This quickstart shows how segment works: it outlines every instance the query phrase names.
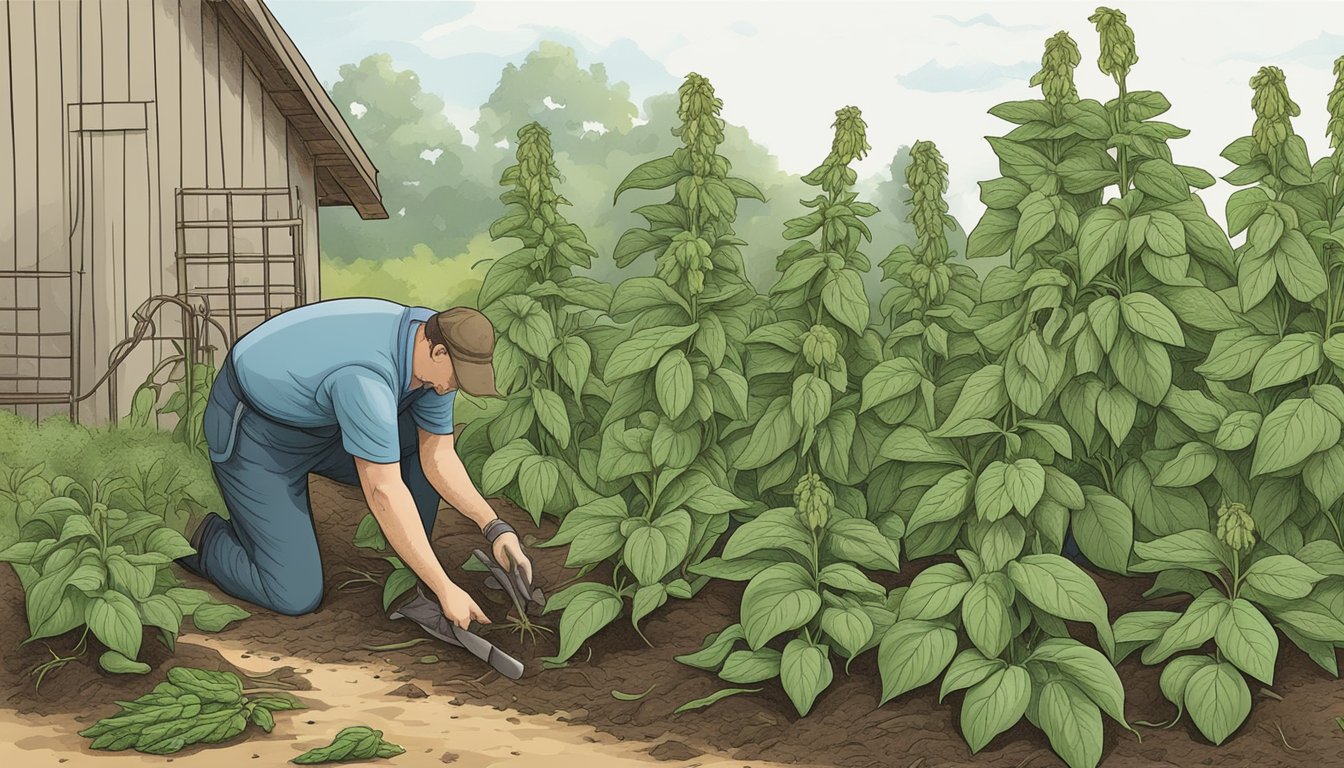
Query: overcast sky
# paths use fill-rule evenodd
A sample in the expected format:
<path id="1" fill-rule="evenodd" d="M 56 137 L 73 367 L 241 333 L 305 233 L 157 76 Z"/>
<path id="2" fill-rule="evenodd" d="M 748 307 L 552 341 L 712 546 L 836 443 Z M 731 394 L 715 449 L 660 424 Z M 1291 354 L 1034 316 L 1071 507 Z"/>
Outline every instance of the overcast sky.
<path id="1" fill-rule="evenodd" d="M 708 76 L 724 102 L 723 118 L 747 128 L 790 172 L 803 173 L 816 166 L 828 151 L 834 110 L 852 104 L 864 111 L 873 152 L 858 168 L 861 174 L 879 173 L 900 146 L 921 139 L 935 140 L 951 167 L 950 206 L 969 231 L 982 213 L 975 181 L 996 177 L 997 165 L 984 136 L 1002 134 L 1010 127 L 985 113 L 995 103 L 1039 95 L 1026 84 L 1038 67 L 1045 38 L 1066 29 L 1082 49 L 1079 85 L 1083 97 L 1113 98 L 1115 86 L 1096 70 L 1097 34 L 1087 19 L 1097 3 L 1057 2 L 708 2 L 623 0 L 619 2 L 406 2 L 399 0 L 267 0 L 323 82 L 335 81 L 339 66 L 375 52 L 390 52 L 397 66 L 416 69 L 424 87 L 445 98 L 448 117 L 474 142 L 469 130 L 505 63 L 518 63 L 545 38 L 573 46 L 583 67 L 602 61 L 612 80 L 628 82 L 636 105 L 652 94 L 674 90 L 689 71 Z M 1344 51 L 1344 2 L 1120 2 L 1136 33 L 1139 62 L 1130 75 L 1129 88 L 1163 90 L 1174 106 L 1164 118 L 1193 132 L 1173 145 L 1176 162 L 1204 167 L 1219 177 L 1231 168 L 1217 153 L 1252 126 L 1248 80 L 1262 64 L 1281 66 L 1303 114 L 1293 122 L 1315 156 L 1327 151 L 1325 97 L 1333 84 L 1332 64 Z M 1216 219 L 1231 188 L 1221 182 L 1208 201 Z"/>

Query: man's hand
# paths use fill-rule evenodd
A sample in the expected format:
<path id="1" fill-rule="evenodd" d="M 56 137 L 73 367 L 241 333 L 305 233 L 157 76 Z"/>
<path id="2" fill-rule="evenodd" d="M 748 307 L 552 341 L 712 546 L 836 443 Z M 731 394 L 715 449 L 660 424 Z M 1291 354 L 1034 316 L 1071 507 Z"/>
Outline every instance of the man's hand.
<path id="1" fill-rule="evenodd" d="M 470 623 L 474 620 L 482 624 L 491 624 L 490 620 L 471 597 L 464 590 L 450 583 L 438 596 L 442 610 L 447 619 L 462 629 L 469 629 Z"/>
<path id="2" fill-rule="evenodd" d="M 499 536 L 494 542 L 492 551 L 495 561 L 508 570 L 516 565 L 522 572 L 527 583 L 531 586 L 533 573 L 530 561 L 524 552 L 518 537 L 515 533 L 507 532 Z M 522 596 L 525 600 L 527 596 Z"/>

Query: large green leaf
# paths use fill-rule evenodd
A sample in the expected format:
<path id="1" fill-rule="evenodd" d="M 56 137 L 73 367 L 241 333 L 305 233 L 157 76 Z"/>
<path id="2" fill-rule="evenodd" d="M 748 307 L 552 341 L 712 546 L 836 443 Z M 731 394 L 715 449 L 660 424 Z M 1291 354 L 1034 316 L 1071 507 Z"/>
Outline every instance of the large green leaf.
<path id="1" fill-rule="evenodd" d="M 945 475 L 924 493 L 916 507 L 907 525 L 907 534 L 925 525 L 953 519 L 965 509 L 973 494 L 974 478 L 968 470 L 958 469 Z"/>
<path id="2" fill-rule="evenodd" d="M 1267 388 L 1278 386 L 1303 378 L 1317 371 L 1323 362 L 1322 338 L 1316 333 L 1298 333 L 1287 335 L 1260 358 L 1253 371 L 1250 391 L 1254 393 Z"/>
<path id="3" fill-rule="evenodd" d="M 914 578 L 901 601 L 898 614 L 901 620 L 914 619 L 930 620 L 941 618 L 956 609 L 971 586 L 973 580 L 963 567 L 955 563 L 940 563 L 927 567 Z"/>
<path id="4" fill-rule="evenodd" d="M 660 405 L 667 416 L 672 419 L 679 417 L 690 403 L 694 384 L 691 367 L 683 351 L 675 348 L 666 354 L 658 361 L 655 379 L 655 390 Z"/>
<path id="5" fill-rule="evenodd" d="M 805 716 L 810 711 L 817 696 L 829 686 L 833 679 L 833 672 L 827 646 L 813 643 L 801 638 L 794 638 L 784 649 L 780 664 L 780 676 L 783 687 L 799 714 Z"/>
<path id="6" fill-rule="evenodd" d="M 627 340 L 619 343 L 607 361 L 604 377 L 609 384 L 626 377 L 649 370 L 654 367 L 668 350 L 692 337 L 698 329 L 698 323 L 684 326 L 659 326 L 637 331 Z"/>
<path id="7" fill-rule="evenodd" d="M 1101 758 L 1103 735 L 1100 710 L 1073 682 L 1061 680 L 1048 680 L 1041 685 L 1036 710 L 1039 725 L 1049 738 L 1051 746 L 1071 768 L 1095 768 Z"/>
<path id="8" fill-rule="evenodd" d="M 621 612 L 622 600 L 615 590 L 605 585 L 592 585 L 596 588 L 578 592 L 563 608 L 559 629 L 560 641 L 557 655 L 546 660 L 554 663 L 564 663 L 591 637 L 614 620 Z"/>
<path id="9" fill-rule="evenodd" d="M 1144 650 L 1141 660 L 1146 664 L 1156 664 L 1162 662 L 1174 653 L 1199 647 L 1213 637 L 1217 628 L 1229 611 L 1230 601 L 1216 589 L 1208 589 L 1195 599 L 1180 618 L 1163 632 L 1156 642 Z"/>
<path id="10" fill-rule="evenodd" d="M 779 563 L 763 571 L 751 580 L 743 594 L 741 606 L 741 623 L 747 640 L 752 649 L 760 649 L 770 640 L 785 631 L 801 627 L 813 618 L 821 607 L 821 601 L 812 578 L 804 568 L 794 563 Z"/>
<path id="11" fill-rule="evenodd" d="M 1252 466 L 1252 476 L 1279 471 L 1303 461 L 1313 453 L 1333 445 L 1339 441 L 1341 422 L 1310 398 L 1287 399 L 1265 418 L 1262 424 Z"/>
<path id="12" fill-rule="evenodd" d="M 980 575 L 970 587 L 962 601 L 961 608 L 962 623 L 971 642 L 987 657 L 997 657 L 1004 649 L 1012 637 L 1012 620 L 1008 612 L 1013 596 L 1013 589 L 1007 577 L 998 571 Z"/>
<path id="13" fill-rule="evenodd" d="M 1007 566 L 1008 573 L 1016 589 L 1033 604 L 1050 614 L 1066 620 L 1089 622 L 1096 627 L 1099 641 L 1109 654 L 1115 644 L 1108 618 L 1106 604 L 1095 582 L 1077 566 L 1061 556 L 1050 554 L 1026 555 Z"/>
<path id="14" fill-rule="evenodd" d="M 993 671 L 987 678 L 969 688 L 963 701 L 960 721 L 963 734 L 973 753 L 978 753 L 996 736 L 1016 724 L 1024 714 L 1030 699 L 1032 685 L 1029 674 L 1024 668 L 1017 666 L 1008 666 Z"/>
<path id="15" fill-rule="evenodd" d="M 1085 500 L 1084 506 L 1072 514 L 1073 535 L 1082 553 L 1095 565 L 1120 574 L 1127 574 L 1130 551 L 1133 540 L 1133 513 L 1122 501 L 1094 486 L 1084 486 L 1082 490 Z"/>
<path id="16" fill-rule="evenodd" d="M 1243 577 L 1248 585 L 1273 596 L 1285 599 L 1295 599 L 1304 597 L 1310 593 L 1313 586 L 1324 578 L 1321 574 L 1291 555 L 1270 555 L 1259 559 L 1244 571 Z"/>
<path id="17" fill-rule="evenodd" d="M 1244 722 L 1250 711 L 1251 695 L 1244 678 L 1231 663 L 1223 662 L 1206 665 L 1192 672 L 1184 691 L 1184 703 L 1199 730 L 1213 743 L 1221 744 Z"/>
<path id="18" fill-rule="evenodd" d="M 86 609 L 85 620 L 89 629 L 104 645 L 130 659 L 134 659 L 138 656 L 143 634 L 143 626 L 135 606 L 127 596 L 112 590 L 107 590 L 101 596 L 91 599 Z"/>
<path id="19" fill-rule="evenodd" d="M 957 637 L 951 629 L 924 620 L 901 620 L 892 625 L 885 634 L 878 648 L 878 666 L 882 681 L 882 692 L 879 704 L 883 704 L 900 695 L 934 680 L 948 665 L 956 651 Z"/>
<path id="20" fill-rule="evenodd" d="M 1126 295 L 1120 299 L 1120 311 L 1126 325 L 1133 331 L 1156 341 L 1175 346 L 1183 346 L 1185 342 L 1179 323 L 1173 313 L 1157 299 L 1147 293 L 1135 292 Z"/>
<path id="21" fill-rule="evenodd" d="M 1277 659 L 1279 646 L 1276 633 L 1261 611 L 1244 599 L 1239 598 L 1231 602 L 1231 608 L 1215 630 L 1215 640 L 1220 651 L 1226 658 L 1242 670 L 1268 685 L 1273 685 L 1274 666 Z"/>

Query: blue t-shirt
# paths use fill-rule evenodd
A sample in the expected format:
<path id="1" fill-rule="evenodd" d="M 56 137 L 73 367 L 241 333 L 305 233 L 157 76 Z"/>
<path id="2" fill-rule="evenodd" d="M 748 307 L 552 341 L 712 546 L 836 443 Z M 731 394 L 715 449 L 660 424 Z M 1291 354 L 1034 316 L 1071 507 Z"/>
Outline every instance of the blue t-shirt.
<path id="1" fill-rule="evenodd" d="M 440 395 L 430 387 L 410 389 L 412 354 L 416 328 L 433 314 L 432 310 L 375 299 L 340 299 L 324 301 L 285 311 L 243 336 L 233 347 L 231 354 L 236 375 L 246 396 L 262 414 L 299 428 L 339 426 L 345 449 L 354 456 L 380 464 L 400 461 L 399 413 L 409 406 L 416 425 L 433 434 L 452 433 L 455 391 Z"/>

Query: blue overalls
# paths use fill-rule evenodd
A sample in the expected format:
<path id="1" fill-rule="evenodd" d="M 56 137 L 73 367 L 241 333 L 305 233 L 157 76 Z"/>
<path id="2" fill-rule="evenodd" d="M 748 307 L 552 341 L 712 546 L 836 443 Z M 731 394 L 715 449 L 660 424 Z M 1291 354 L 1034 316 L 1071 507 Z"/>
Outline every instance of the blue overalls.
<path id="1" fill-rule="evenodd" d="M 216 480 L 230 518 L 208 515 L 199 532 L 199 553 L 182 560 L 183 565 L 213 582 L 230 595 L 283 614 L 300 615 L 316 609 L 323 595 L 323 570 L 309 501 L 308 474 L 317 474 L 345 484 L 359 485 L 354 456 L 345 448 L 340 426 L 301 426 L 285 422 L 258 409 L 241 386 L 234 362 L 236 347 L 226 357 L 211 390 L 204 416 L 204 429 Z M 421 389 L 402 394 L 397 411 L 401 476 L 414 499 L 427 535 L 431 534 L 440 497 L 423 472 L 418 451 L 418 425 L 411 408 L 422 397 L 435 395 L 431 389 Z M 430 310 L 409 307 L 404 318 L 422 323 L 432 314 Z M 397 344 L 409 344 L 414 323 L 404 321 Z"/>

